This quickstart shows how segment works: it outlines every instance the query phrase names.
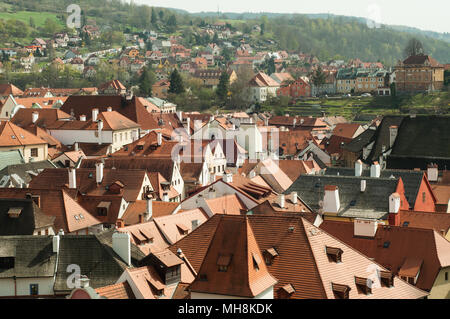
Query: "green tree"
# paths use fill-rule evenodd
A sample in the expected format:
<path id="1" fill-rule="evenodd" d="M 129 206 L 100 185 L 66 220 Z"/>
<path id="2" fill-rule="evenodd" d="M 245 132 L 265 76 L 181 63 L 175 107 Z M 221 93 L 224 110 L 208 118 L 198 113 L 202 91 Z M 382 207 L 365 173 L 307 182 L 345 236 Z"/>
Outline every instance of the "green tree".
<path id="1" fill-rule="evenodd" d="M 322 87 L 326 80 L 326 75 L 323 71 L 321 66 L 319 64 L 319 66 L 312 76 L 311 79 L 313 83 L 318 89 L 320 91 L 321 86 Z"/>
<path id="2" fill-rule="evenodd" d="M 153 7 L 152 9 L 151 14 L 151 23 L 154 27 L 157 23 L 157 16 L 155 11 Z"/>
<path id="3" fill-rule="evenodd" d="M 219 83 L 216 90 L 216 94 L 219 100 L 222 104 L 222 105 L 225 104 L 226 101 L 228 96 L 229 88 L 229 76 L 227 72 L 225 71 L 223 71 L 220 77 L 219 82 Z"/>
<path id="4" fill-rule="evenodd" d="M 139 90 L 141 95 L 151 97 L 152 95 L 152 87 L 156 80 L 156 78 L 154 72 L 146 67 L 144 67 L 143 71 L 139 79 Z"/>
<path id="5" fill-rule="evenodd" d="M 159 14 L 159 19 L 162 23 L 164 19 L 164 11 L 162 10 L 160 10 L 158 14 Z"/>
<path id="6" fill-rule="evenodd" d="M 267 66 L 267 74 L 270 75 L 274 73 L 275 73 L 276 69 L 273 55 L 268 61 Z"/>
<path id="7" fill-rule="evenodd" d="M 48 35 L 52 35 L 57 32 L 59 26 L 58 25 L 56 21 L 52 19 L 48 18 L 45 20 L 44 27 L 44 32 Z"/>
<path id="8" fill-rule="evenodd" d="M 170 76 L 170 82 L 169 93 L 180 94 L 184 93 L 185 91 L 182 78 L 177 69 L 174 69 Z"/>

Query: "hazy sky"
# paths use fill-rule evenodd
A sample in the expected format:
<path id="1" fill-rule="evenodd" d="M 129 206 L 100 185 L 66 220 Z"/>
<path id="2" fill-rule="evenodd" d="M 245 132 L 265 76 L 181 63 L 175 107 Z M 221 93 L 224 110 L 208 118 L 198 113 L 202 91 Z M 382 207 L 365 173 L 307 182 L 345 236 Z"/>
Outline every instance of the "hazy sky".
<path id="1" fill-rule="evenodd" d="M 335 14 L 370 18 L 380 23 L 389 24 L 403 25 L 415 27 L 425 30 L 429 30 L 441 32 L 450 32 L 450 0 L 339 0 L 314 0 L 310 1 L 292 0 L 176 0 L 133 0 L 137 3 L 144 3 L 152 6 L 177 8 L 186 10 L 190 12 L 213 11 L 217 11 L 219 6 L 221 12 L 266 12 L 289 13 L 331 13 Z"/>

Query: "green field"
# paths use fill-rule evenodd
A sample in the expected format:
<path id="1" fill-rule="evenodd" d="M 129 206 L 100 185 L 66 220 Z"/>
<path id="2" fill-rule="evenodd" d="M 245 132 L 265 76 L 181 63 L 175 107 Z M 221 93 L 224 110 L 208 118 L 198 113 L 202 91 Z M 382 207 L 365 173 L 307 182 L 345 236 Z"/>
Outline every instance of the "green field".
<path id="1" fill-rule="evenodd" d="M 0 12 L 0 19 L 9 20 L 9 19 L 13 19 L 22 21 L 27 24 L 29 23 L 31 17 L 32 17 L 36 26 L 43 26 L 45 23 L 46 19 L 50 18 L 51 19 L 55 21 L 63 27 L 63 23 L 57 18 L 57 14 L 53 13 L 45 12 L 36 12 L 20 11 L 15 13 L 7 12 Z"/>

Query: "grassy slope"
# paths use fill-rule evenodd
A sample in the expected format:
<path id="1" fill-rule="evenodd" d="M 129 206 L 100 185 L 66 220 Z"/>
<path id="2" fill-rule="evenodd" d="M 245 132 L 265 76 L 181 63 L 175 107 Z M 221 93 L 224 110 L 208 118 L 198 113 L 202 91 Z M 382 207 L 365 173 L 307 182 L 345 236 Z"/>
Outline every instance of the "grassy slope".
<path id="1" fill-rule="evenodd" d="M 29 24 L 30 18 L 32 17 L 37 27 L 42 26 L 45 24 L 46 19 L 50 18 L 51 19 L 55 21 L 62 26 L 63 26 L 62 22 L 58 19 L 56 14 L 55 13 L 43 12 L 37 12 L 19 11 L 21 12 L 12 13 L 4 12 L 0 12 L 0 19 L 8 20 L 10 19 L 14 19 L 22 21 L 27 24 Z"/>

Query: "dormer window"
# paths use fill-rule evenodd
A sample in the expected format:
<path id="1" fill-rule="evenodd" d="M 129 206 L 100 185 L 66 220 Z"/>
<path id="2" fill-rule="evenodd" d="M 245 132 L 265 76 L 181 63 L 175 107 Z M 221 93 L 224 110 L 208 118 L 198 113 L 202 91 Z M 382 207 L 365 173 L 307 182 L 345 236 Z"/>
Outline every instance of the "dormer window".
<path id="1" fill-rule="evenodd" d="M 380 271 L 380 279 L 382 286 L 389 287 L 387 288 L 393 287 L 394 279 L 394 275 L 389 271 Z"/>
<path id="2" fill-rule="evenodd" d="M 184 225 L 180 223 L 175 225 L 177 226 L 179 232 L 180 232 L 181 235 L 187 235 L 189 231 L 189 229 Z"/>
<path id="3" fill-rule="evenodd" d="M 337 263 L 341 263 L 342 261 L 342 256 L 343 252 L 342 249 L 333 247 L 330 247 L 326 246 L 325 248 L 328 259 L 333 262 Z"/>
<path id="4" fill-rule="evenodd" d="M 274 247 L 273 247 L 264 251 L 263 254 L 266 265 L 272 265 L 273 261 L 278 255 L 278 253 Z"/>
<path id="5" fill-rule="evenodd" d="M 355 283 L 357 287 L 359 293 L 364 293 L 362 294 L 368 295 L 372 293 L 372 280 L 367 278 L 357 277 L 355 275 Z"/>
<path id="6" fill-rule="evenodd" d="M 336 299 L 349 299 L 349 291 L 352 289 L 347 285 L 345 285 L 332 283 L 332 290 Z"/>
<path id="7" fill-rule="evenodd" d="M 256 253 L 252 253 L 253 265 L 255 270 L 258 271 L 259 271 L 261 262 L 260 256 Z"/>
<path id="8" fill-rule="evenodd" d="M 219 255 L 217 262 L 218 270 L 220 272 L 227 272 L 229 266 L 231 262 L 232 256 L 232 254 L 226 254 L 222 255 Z"/>

